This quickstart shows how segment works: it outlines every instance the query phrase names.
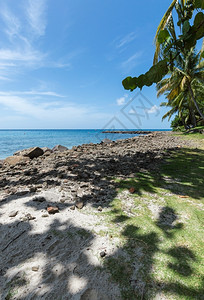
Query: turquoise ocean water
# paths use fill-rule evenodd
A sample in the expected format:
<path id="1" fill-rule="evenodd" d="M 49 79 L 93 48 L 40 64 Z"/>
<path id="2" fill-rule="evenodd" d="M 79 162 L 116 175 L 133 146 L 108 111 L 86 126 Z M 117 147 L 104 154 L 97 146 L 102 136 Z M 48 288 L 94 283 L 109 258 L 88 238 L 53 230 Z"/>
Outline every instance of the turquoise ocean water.
<path id="1" fill-rule="evenodd" d="M 69 148 L 73 148 L 71 147 L 74 146 L 90 143 L 100 143 L 105 137 L 111 140 L 115 140 L 133 137 L 135 135 L 129 134 L 112 134 L 102 133 L 103 130 L 93 129 L 85 129 L 81 130 L 77 129 L 70 130 L 66 129 L 60 129 L 56 130 L 52 129 L 44 130 L 22 130 L 0 130 L 0 159 L 3 159 L 17 151 L 23 149 L 36 146 L 53 148 L 55 145 L 60 144 Z M 157 131 L 162 131 L 161 129 Z"/>

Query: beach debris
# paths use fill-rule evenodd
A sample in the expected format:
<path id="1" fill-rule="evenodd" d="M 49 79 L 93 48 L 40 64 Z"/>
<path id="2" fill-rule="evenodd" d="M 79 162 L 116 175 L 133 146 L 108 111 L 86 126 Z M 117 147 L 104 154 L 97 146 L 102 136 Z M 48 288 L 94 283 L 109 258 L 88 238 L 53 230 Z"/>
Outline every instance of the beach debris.
<path id="1" fill-rule="evenodd" d="M 133 187 L 132 186 L 129 190 L 130 193 L 132 194 L 136 192 L 136 189 Z"/>
<path id="2" fill-rule="evenodd" d="M 79 201 L 78 202 L 77 201 L 75 205 L 78 209 L 82 209 L 84 205 L 83 201 Z"/>
<path id="3" fill-rule="evenodd" d="M 72 210 L 75 210 L 75 205 L 73 205 L 69 208 Z"/>
<path id="4" fill-rule="evenodd" d="M 102 211 L 102 207 L 100 205 L 98 208 L 98 211 Z"/>
<path id="5" fill-rule="evenodd" d="M 185 195 L 179 195 L 179 198 L 189 198 L 189 196 Z"/>
<path id="6" fill-rule="evenodd" d="M 18 211 L 12 211 L 9 215 L 9 217 L 15 217 L 18 213 Z"/>
<path id="7" fill-rule="evenodd" d="M 48 213 L 50 214 L 54 214 L 59 212 L 59 208 L 57 207 L 52 206 L 48 206 L 47 209 Z"/>

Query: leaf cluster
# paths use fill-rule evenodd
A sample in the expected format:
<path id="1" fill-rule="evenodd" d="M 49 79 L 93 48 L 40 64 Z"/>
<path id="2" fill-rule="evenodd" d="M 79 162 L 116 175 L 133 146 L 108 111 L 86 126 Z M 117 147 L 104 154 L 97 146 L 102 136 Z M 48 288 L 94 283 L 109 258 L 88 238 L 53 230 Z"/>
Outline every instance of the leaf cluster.
<path id="1" fill-rule="evenodd" d="M 203 37 L 204 37 L 204 14 L 200 11 L 196 14 L 192 25 L 189 23 L 192 18 L 194 10 L 200 10 L 204 9 L 204 0 L 188 0 L 186 1 L 181 1 L 181 5 L 178 0 L 176 3 L 174 0 L 175 7 L 179 20 L 177 24 L 180 28 L 181 34 L 177 37 L 174 29 L 173 18 L 169 18 L 169 22 L 171 26 L 167 26 L 163 29 L 158 32 L 157 39 L 157 44 L 161 48 L 162 52 L 162 59 L 158 62 L 153 65 L 146 73 L 141 75 L 137 77 L 131 77 L 129 76 L 122 81 L 123 86 L 126 90 L 130 90 L 132 91 L 137 88 L 142 89 L 143 86 L 150 86 L 154 83 L 158 83 L 168 72 L 173 70 L 176 59 L 179 54 L 185 52 L 183 51 L 189 50 L 196 45 L 197 41 Z M 204 51 L 201 51 L 200 59 L 204 58 Z"/>
<path id="2" fill-rule="evenodd" d="M 166 59 L 159 61 L 156 65 L 152 66 L 145 74 L 142 74 L 138 77 L 130 77 L 130 76 L 124 79 L 122 83 L 124 87 L 126 90 L 130 90 L 132 91 L 138 87 L 138 88 L 142 89 L 144 85 L 145 86 L 150 86 L 154 83 L 156 83 L 162 79 L 168 72 L 168 67 L 167 60 Z"/>

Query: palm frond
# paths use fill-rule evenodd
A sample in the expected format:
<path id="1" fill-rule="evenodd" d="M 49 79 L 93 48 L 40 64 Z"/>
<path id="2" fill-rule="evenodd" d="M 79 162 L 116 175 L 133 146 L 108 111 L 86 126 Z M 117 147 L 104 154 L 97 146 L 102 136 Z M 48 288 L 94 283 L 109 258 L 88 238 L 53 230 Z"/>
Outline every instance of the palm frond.
<path id="1" fill-rule="evenodd" d="M 177 2 L 177 0 L 173 0 L 173 1 L 167 10 L 162 19 L 157 29 L 154 40 L 155 41 L 155 45 L 156 47 L 154 57 L 153 64 L 156 64 L 158 62 L 158 58 L 160 53 L 160 45 L 157 40 L 159 32 L 164 29 L 170 16 L 171 16 L 172 11 L 175 6 L 175 5 Z"/>

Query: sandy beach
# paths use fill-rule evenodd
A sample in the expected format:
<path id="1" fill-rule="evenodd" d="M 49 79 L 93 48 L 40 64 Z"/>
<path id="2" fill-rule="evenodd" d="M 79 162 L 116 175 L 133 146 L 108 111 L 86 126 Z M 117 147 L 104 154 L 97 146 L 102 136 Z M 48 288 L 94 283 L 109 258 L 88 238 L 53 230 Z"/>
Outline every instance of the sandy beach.
<path id="1" fill-rule="evenodd" d="M 189 141 L 184 141 L 170 133 L 153 133 L 120 141 L 95 144 L 90 144 L 74 147 L 70 150 L 52 152 L 47 149 L 39 157 L 31 159 L 20 154 L 14 156 L 15 160 L 1 162 L 0 175 L 0 294 L 1 300 L 16 299 L 32 299 L 109 300 L 117 300 L 122 299 L 120 288 L 111 278 L 105 266 L 107 258 L 121 256 L 127 259 L 128 255 L 122 247 L 120 239 L 112 236 L 110 224 L 106 224 L 104 213 L 110 211 L 113 199 L 117 197 L 126 201 L 124 211 L 127 217 L 132 214 L 131 209 L 133 204 L 131 191 L 119 192 L 116 179 L 125 179 L 134 177 L 136 173 L 154 170 L 159 173 L 159 166 L 172 150 L 191 145 Z M 138 281 L 136 289 L 141 297 L 144 286 L 142 282 Z M 135 266 L 135 272 L 141 262 L 140 258 L 141 250 L 138 245 L 137 252 L 138 262 Z M 56 208 L 52 212 L 49 208 Z M 107 233 L 102 235 L 101 231 Z M 156 210 L 152 209 L 155 215 Z M 166 299 L 161 297 L 156 299 Z"/>

